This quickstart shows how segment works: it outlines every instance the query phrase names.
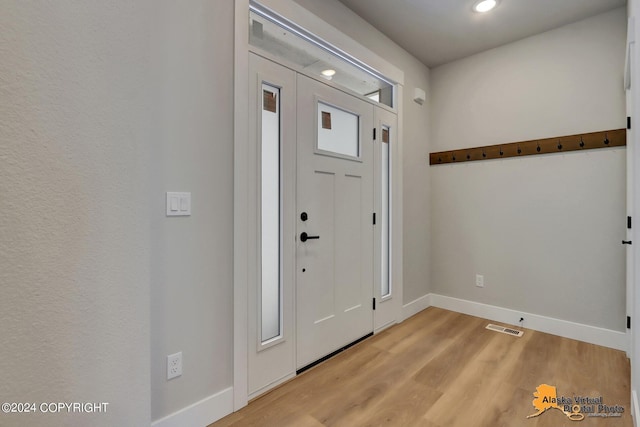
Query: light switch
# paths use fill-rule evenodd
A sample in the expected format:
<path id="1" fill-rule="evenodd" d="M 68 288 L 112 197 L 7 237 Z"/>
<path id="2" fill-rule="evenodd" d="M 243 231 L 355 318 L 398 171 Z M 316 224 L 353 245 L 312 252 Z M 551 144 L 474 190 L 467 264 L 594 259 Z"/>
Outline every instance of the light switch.
<path id="1" fill-rule="evenodd" d="M 166 192 L 166 216 L 191 216 L 191 192 Z"/>
<path id="2" fill-rule="evenodd" d="M 170 199 L 170 211 L 172 212 L 176 212 L 179 210 L 178 207 L 178 197 L 174 196 L 171 196 Z"/>

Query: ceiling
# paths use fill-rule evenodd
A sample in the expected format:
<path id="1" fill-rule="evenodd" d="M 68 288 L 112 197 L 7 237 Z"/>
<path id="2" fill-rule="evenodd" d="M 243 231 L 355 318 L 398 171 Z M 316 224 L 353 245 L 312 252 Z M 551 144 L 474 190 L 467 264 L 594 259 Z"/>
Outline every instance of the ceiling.
<path id="1" fill-rule="evenodd" d="M 626 5 L 626 0 L 501 0 L 497 8 L 487 14 L 481 14 L 471 11 L 476 0 L 339 0 L 429 67 L 433 67 L 577 21 Z"/>

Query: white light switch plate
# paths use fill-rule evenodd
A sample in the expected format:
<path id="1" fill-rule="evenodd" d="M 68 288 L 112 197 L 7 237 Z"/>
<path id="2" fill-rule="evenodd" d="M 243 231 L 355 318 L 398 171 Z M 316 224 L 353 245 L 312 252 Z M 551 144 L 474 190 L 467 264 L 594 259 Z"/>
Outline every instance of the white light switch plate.
<path id="1" fill-rule="evenodd" d="M 166 192 L 166 216 L 191 216 L 191 192 Z"/>

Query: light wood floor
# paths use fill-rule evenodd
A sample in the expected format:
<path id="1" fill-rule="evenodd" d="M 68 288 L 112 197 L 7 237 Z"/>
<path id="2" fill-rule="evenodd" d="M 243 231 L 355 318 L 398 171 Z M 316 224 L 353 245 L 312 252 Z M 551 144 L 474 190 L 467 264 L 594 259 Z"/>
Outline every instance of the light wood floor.
<path id="1" fill-rule="evenodd" d="M 429 308 L 404 322 L 368 339 L 252 402 L 245 408 L 215 423 L 209 427 L 242 426 L 294 426 L 298 427 L 351 426 L 501 427 L 554 427 L 569 426 L 632 427 L 630 400 L 630 366 L 623 352 L 525 329 L 524 337 L 518 338 L 485 329 L 486 320 L 436 308 Z M 582 421 L 571 421 L 560 411 L 551 409 L 535 418 L 525 419 L 536 411 L 532 405 L 533 393 L 541 383 L 557 386 L 558 396 L 602 397 L 606 405 L 622 405 L 626 410 L 621 418 L 599 418 L 587 417 Z"/>

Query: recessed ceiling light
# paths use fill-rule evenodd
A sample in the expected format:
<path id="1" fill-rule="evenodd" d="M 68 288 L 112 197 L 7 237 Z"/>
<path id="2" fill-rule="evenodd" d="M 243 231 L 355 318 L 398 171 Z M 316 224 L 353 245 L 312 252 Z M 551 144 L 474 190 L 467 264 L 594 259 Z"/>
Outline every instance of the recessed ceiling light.
<path id="1" fill-rule="evenodd" d="M 327 69 L 320 72 L 326 77 L 331 77 L 335 75 L 336 73 L 336 71 L 332 69 Z"/>
<path id="2" fill-rule="evenodd" d="M 498 2 L 498 0 L 483 0 L 476 2 L 472 9 L 476 12 L 483 13 L 487 12 L 493 9 L 497 6 Z"/>

